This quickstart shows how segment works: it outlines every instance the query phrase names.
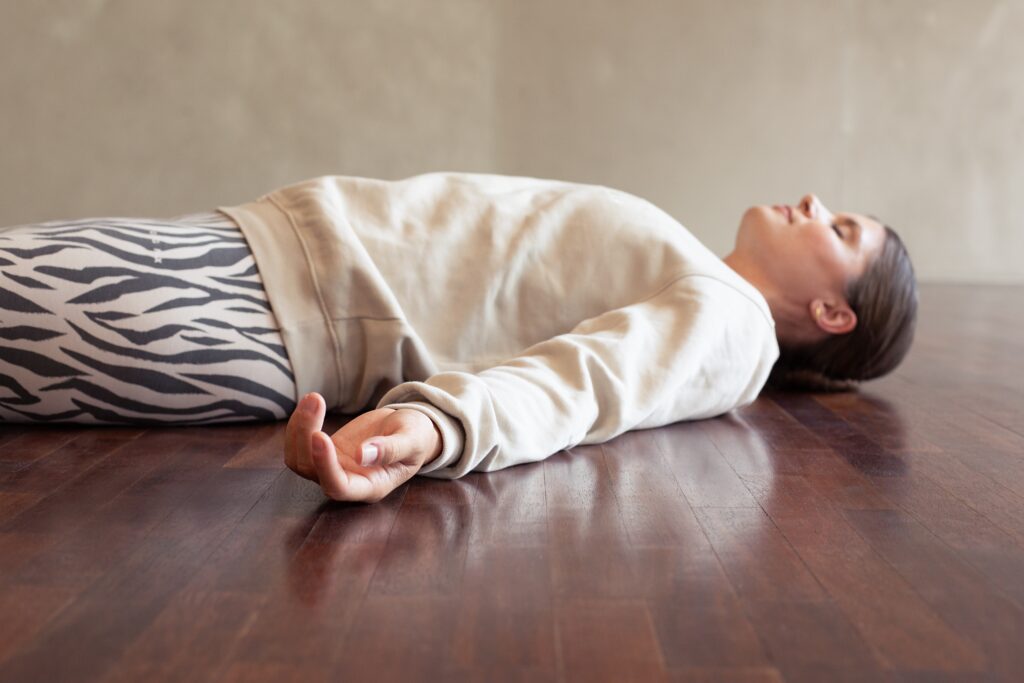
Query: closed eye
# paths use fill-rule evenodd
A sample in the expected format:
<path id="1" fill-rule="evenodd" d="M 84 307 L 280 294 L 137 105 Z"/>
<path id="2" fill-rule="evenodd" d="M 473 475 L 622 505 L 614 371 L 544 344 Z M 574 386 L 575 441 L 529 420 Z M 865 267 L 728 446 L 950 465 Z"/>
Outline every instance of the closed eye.
<path id="1" fill-rule="evenodd" d="M 831 226 L 832 228 L 840 238 L 841 239 L 843 238 L 842 234 L 838 228 L 838 224 L 836 223 L 832 223 Z"/>

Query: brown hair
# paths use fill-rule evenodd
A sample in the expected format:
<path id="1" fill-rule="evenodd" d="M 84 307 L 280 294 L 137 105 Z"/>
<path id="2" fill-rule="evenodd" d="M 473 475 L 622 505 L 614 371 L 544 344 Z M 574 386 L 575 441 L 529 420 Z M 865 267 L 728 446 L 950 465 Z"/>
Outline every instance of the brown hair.
<path id="1" fill-rule="evenodd" d="M 856 327 L 847 334 L 834 335 L 816 344 L 780 348 L 780 356 L 772 370 L 767 384 L 777 388 L 834 391 L 850 390 L 860 381 L 879 377 L 891 371 L 903 360 L 911 345 L 915 331 L 918 300 L 917 284 L 908 252 L 898 234 L 885 225 L 886 237 L 881 252 L 868 267 L 863 275 L 847 284 L 845 298 L 857 317 Z"/>

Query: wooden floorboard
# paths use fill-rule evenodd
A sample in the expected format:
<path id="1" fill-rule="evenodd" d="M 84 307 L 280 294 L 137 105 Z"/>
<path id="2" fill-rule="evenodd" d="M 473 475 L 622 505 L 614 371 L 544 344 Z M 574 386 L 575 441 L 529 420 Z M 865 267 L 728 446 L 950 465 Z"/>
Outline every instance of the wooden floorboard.
<path id="1" fill-rule="evenodd" d="M 328 502 L 316 486 L 291 474 L 282 465 L 283 424 L 161 429 L 0 427 L 0 681 L 332 681 L 336 680 L 781 682 L 818 681 L 1024 681 L 1024 343 L 1024 287 L 923 286 L 917 344 L 897 373 L 848 394 L 763 394 L 754 404 L 722 418 L 624 434 L 608 444 L 575 448 L 535 464 L 449 482 L 418 477 L 376 506 Z"/>

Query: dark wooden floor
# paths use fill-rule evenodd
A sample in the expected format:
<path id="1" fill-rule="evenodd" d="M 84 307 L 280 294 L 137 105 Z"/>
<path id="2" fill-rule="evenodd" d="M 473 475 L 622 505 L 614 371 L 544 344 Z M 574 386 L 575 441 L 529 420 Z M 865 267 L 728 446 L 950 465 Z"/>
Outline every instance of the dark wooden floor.
<path id="1" fill-rule="evenodd" d="M 316 486 L 289 473 L 281 463 L 283 425 L 162 429 L 51 429 L 0 426 L 0 681 L 187 681 L 461 680 L 584 681 L 1024 681 L 1024 288 L 925 286 L 917 345 L 898 373 L 848 395 L 768 395 L 728 417 L 627 434 L 603 446 L 580 447 L 540 463 L 449 483 L 417 478 L 380 504 L 352 506 L 327 502 Z"/>

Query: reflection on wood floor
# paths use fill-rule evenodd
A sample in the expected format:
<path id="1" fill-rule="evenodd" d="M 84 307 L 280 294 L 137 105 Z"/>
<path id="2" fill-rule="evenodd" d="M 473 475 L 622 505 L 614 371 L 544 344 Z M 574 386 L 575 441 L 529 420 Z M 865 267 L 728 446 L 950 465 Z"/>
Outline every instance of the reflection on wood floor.
<path id="1" fill-rule="evenodd" d="M 1024 679 L 1024 311 L 1024 288 L 925 286 L 916 348 L 896 374 L 847 394 L 765 394 L 753 405 L 722 418 L 630 433 L 606 444 L 574 448 L 537 464 L 447 482 L 418 478 L 377 505 L 328 503 L 315 485 L 291 475 L 281 464 L 283 425 L 161 429 L 58 429 L 0 426 L 0 681 L 336 680 L 711 681 L 1018 681 Z"/>

